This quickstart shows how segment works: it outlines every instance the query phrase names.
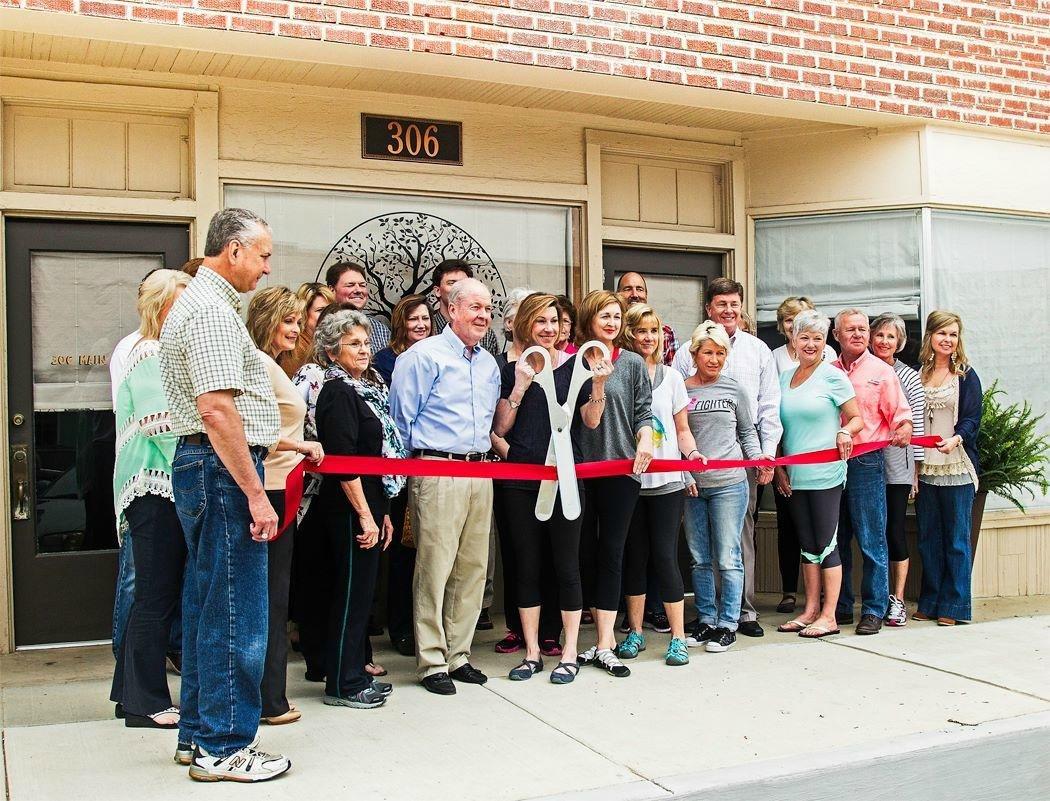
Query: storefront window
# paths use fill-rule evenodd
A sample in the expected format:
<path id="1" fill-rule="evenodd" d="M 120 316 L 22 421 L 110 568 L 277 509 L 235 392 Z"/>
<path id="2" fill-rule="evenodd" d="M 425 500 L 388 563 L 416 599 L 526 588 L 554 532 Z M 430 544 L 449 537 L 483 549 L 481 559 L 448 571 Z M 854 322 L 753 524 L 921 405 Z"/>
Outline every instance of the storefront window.
<path id="1" fill-rule="evenodd" d="M 572 262 L 571 212 L 567 207 L 425 197 L 229 185 L 225 195 L 226 205 L 249 208 L 267 219 L 274 231 L 274 254 L 268 284 L 282 284 L 294 288 L 304 281 L 323 280 L 324 268 L 342 259 L 362 263 L 369 271 L 371 313 L 387 316 L 403 294 L 430 291 L 432 269 L 445 258 L 466 258 L 475 268 L 476 275 L 491 288 L 497 308 L 497 327 L 506 291 L 518 285 L 555 293 L 567 293 Z"/>
<path id="2" fill-rule="evenodd" d="M 921 262 L 921 212 L 916 210 L 784 218 L 755 221 L 758 324 L 763 338 L 774 347 L 784 342 L 775 329 L 776 309 L 786 296 L 804 295 L 813 299 L 820 311 L 832 317 L 842 308 L 859 307 L 872 316 L 885 312 L 896 312 L 907 321 L 912 346 L 918 334 Z"/>
<path id="3" fill-rule="evenodd" d="M 958 312 L 964 321 L 966 353 L 986 388 L 998 379 L 1009 403 L 1027 400 L 1038 414 L 1050 408 L 1050 391 L 1042 365 L 1050 345 L 1050 230 L 1049 220 L 936 210 L 932 212 L 932 247 L 931 284 L 923 301 L 926 312 L 938 307 Z M 1008 503 L 1000 499 L 989 499 L 989 506 L 1007 507 Z M 1050 505 L 1050 497 L 1038 498 L 1035 505 Z M 1050 421 L 1043 419 L 1042 432 L 1050 432 Z"/>

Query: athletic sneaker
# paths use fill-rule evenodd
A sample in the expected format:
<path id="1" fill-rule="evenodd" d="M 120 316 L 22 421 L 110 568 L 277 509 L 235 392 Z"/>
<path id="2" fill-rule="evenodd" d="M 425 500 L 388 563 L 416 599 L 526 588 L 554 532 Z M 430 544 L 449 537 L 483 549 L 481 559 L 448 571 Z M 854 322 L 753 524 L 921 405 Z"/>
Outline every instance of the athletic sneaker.
<path id="1" fill-rule="evenodd" d="M 670 666 L 682 666 L 688 664 L 690 660 L 686 643 L 684 639 L 672 637 L 669 643 L 665 657 L 665 663 Z"/>
<path id="2" fill-rule="evenodd" d="M 175 763 L 184 766 L 188 766 L 191 764 L 193 755 L 193 747 L 192 743 L 178 742 L 176 751 L 173 759 Z"/>
<path id="3" fill-rule="evenodd" d="M 687 647 L 696 647 L 701 646 L 709 640 L 713 635 L 715 628 L 698 620 L 687 632 L 686 643 Z"/>
<path id="4" fill-rule="evenodd" d="M 271 780 L 288 771 L 291 766 L 290 760 L 281 755 L 270 754 L 257 750 L 258 738 L 251 744 L 224 758 L 212 757 L 197 745 L 194 749 L 189 769 L 189 778 L 204 782 L 228 781 L 247 782 L 257 782 Z"/>
<path id="5" fill-rule="evenodd" d="M 637 657 L 640 652 L 646 650 L 646 644 L 645 637 L 638 632 L 630 631 L 624 641 L 619 644 L 616 649 L 616 655 L 621 659 L 632 659 Z"/>
<path id="6" fill-rule="evenodd" d="M 706 641 L 705 650 L 709 652 L 723 652 L 729 650 L 736 641 L 736 634 L 725 628 L 718 628 L 712 630 L 710 638 Z"/>
<path id="7" fill-rule="evenodd" d="M 884 620 L 886 625 L 892 627 L 902 627 L 906 625 L 908 619 L 907 608 L 902 600 L 890 594 L 888 610 Z"/>
<path id="8" fill-rule="evenodd" d="M 595 652 L 594 659 L 590 662 L 597 667 L 601 668 L 614 677 L 628 677 L 631 673 L 630 669 L 621 662 L 611 649 L 598 649 Z"/>
<path id="9" fill-rule="evenodd" d="M 652 612 L 645 612 L 643 619 L 645 625 L 652 630 L 658 633 L 668 633 L 671 629 L 669 621 L 664 611 L 656 611 Z"/>
<path id="10" fill-rule="evenodd" d="M 374 684 L 347 697 L 340 697 L 324 695 L 323 703 L 327 705 L 338 706 L 360 709 L 369 709 L 376 708 L 384 704 L 389 693 L 385 693 Z M 392 686 L 388 685 L 390 689 L 392 692 Z"/>

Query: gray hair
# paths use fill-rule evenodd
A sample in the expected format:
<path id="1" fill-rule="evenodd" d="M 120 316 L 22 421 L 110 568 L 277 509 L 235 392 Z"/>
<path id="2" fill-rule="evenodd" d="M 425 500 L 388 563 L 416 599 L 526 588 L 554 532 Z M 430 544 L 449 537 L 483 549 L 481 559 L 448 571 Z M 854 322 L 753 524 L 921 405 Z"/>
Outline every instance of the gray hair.
<path id="1" fill-rule="evenodd" d="M 834 322 L 835 331 L 839 329 L 842 320 L 847 317 L 856 315 L 864 317 L 867 322 L 868 316 L 864 310 L 855 307 L 853 308 L 847 308 L 840 311 L 835 315 Z"/>
<path id="2" fill-rule="evenodd" d="M 485 284 L 478 280 L 473 278 L 465 278 L 455 283 L 449 291 L 447 301 L 449 305 L 457 305 L 463 296 L 472 293 L 477 293 L 484 292 L 486 296 L 492 296 Z"/>
<path id="3" fill-rule="evenodd" d="M 724 326 L 709 320 L 705 320 L 694 329 L 689 346 L 689 352 L 695 355 L 700 349 L 705 341 L 709 341 L 726 350 L 727 354 L 732 350 L 732 342 Z"/>
<path id="4" fill-rule="evenodd" d="M 523 300 L 530 295 L 535 294 L 535 290 L 525 287 L 515 287 L 507 293 L 503 309 L 503 317 L 504 321 L 511 320 L 515 317 L 518 307 Z"/>
<path id="5" fill-rule="evenodd" d="M 214 215 L 209 224 L 204 253 L 205 257 L 215 257 L 221 254 L 230 242 L 237 241 L 245 245 L 252 245 L 261 234 L 269 231 L 269 225 L 265 220 L 252 211 L 240 208 L 225 208 Z"/>
<path id="6" fill-rule="evenodd" d="M 814 309 L 805 309 L 797 314 L 794 318 L 792 329 L 792 338 L 796 337 L 802 333 L 807 332 L 818 332 L 826 339 L 828 334 L 830 322 L 829 318 L 818 311 Z"/>
<path id="7" fill-rule="evenodd" d="M 341 310 L 323 316 L 316 328 L 314 335 L 315 356 L 317 363 L 323 366 L 328 366 L 333 362 L 328 352 L 338 350 L 341 338 L 354 328 L 360 327 L 370 334 L 370 319 L 363 313 L 356 310 Z"/>
<path id="8" fill-rule="evenodd" d="M 873 320 L 870 327 L 870 331 L 873 339 L 876 332 L 883 327 L 888 326 L 893 326 L 897 334 L 898 341 L 895 353 L 899 353 L 904 347 L 907 341 L 907 335 L 905 322 L 900 316 L 892 313 L 887 312 L 880 315 Z"/>

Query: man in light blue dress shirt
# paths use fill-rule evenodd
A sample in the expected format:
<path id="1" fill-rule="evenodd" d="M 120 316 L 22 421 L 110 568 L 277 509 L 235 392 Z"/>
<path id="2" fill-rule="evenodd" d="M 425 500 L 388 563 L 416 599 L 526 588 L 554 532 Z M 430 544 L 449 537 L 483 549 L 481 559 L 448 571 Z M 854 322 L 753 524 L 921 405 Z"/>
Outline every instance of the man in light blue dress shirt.
<path id="1" fill-rule="evenodd" d="M 411 522 L 418 549 L 414 579 L 414 625 L 417 648 L 417 672 L 423 686 L 431 692 L 447 696 L 457 692 L 453 680 L 482 685 L 488 678 L 469 663 L 471 642 L 481 606 L 487 566 L 492 502 L 491 479 L 420 477 L 410 480 Z M 390 411 L 405 443 L 415 456 L 432 459 L 481 461 L 489 459 L 491 422 L 500 393 L 499 369 L 494 357 L 479 345 L 492 320 L 492 298 L 485 285 L 473 278 L 457 282 L 449 294 L 449 325 L 439 334 L 417 343 L 398 357 L 391 380 Z"/>

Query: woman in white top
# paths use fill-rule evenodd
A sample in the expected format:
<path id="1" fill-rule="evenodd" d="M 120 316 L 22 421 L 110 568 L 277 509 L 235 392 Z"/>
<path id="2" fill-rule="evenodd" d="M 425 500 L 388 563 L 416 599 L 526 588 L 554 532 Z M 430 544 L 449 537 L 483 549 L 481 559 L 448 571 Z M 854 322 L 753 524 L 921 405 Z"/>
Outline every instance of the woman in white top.
<path id="1" fill-rule="evenodd" d="M 277 362 L 278 357 L 295 349 L 303 316 L 304 304 L 289 288 L 278 286 L 261 290 L 253 296 L 248 309 L 247 328 L 260 353 L 260 358 L 269 375 L 278 404 L 281 420 L 279 441 L 264 461 L 266 493 L 279 517 L 283 519 L 285 502 L 284 488 L 287 477 L 304 455 L 316 464 L 324 457 L 320 443 L 304 440 L 305 403 L 291 380 Z M 287 638 L 286 633 L 294 535 L 291 525 L 280 537 L 268 543 L 268 571 L 269 621 L 267 650 L 261 687 L 263 722 L 275 725 L 294 722 L 302 716 L 288 701 L 286 695 L 287 657 Z"/>
<path id="2" fill-rule="evenodd" d="M 795 611 L 799 571 L 799 542 L 793 519 L 789 511 L 788 497 L 791 491 L 787 471 L 779 467 L 775 472 L 775 484 L 774 498 L 776 506 L 778 541 L 778 556 L 782 585 L 782 598 L 777 607 L 778 612 L 790 613 Z M 791 340 L 794 317 L 802 311 L 815 309 L 813 302 L 806 296 L 791 296 L 784 299 L 777 309 L 777 330 L 785 337 L 786 343 L 772 351 L 779 375 L 798 367 L 799 358 Z M 822 359 L 830 364 L 836 357 L 835 351 L 825 344 Z"/>
<path id="3" fill-rule="evenodd" d="M 632 517 L 624 553 L 624 583 L 629 631 L 616 650 L 621 659 L 635 658 L 646 646 L 642 629 L 649 561 L 653 563 L 657 583 L 671 629 L 671 638 L 665 657 L 665 663 L 675 667 L 689 662 L 684 629 L 684 586 L 678 563 L 678 542 L 686 492 L 696 496 L 695 482 L 689 472 L 679 473 L 646 473 L 641 476 L 641 490 Z M 652 416 L 654 459 L 680 459 L 683 453 L 693 460 L 702 459 L 688 423 L 688 398 L 681 373 L 663 365 L 663 323 L 651 306 L 636 303 L 627 310 L 625 321 L 627 347 L 644 358 L 652 388 Z"/>

